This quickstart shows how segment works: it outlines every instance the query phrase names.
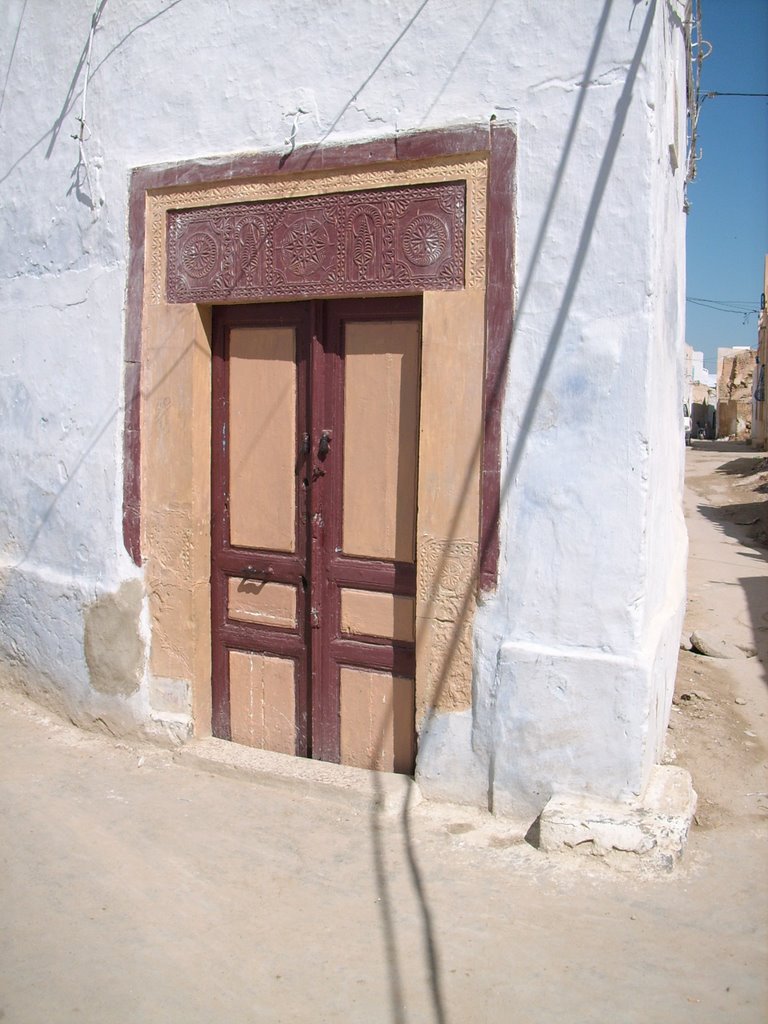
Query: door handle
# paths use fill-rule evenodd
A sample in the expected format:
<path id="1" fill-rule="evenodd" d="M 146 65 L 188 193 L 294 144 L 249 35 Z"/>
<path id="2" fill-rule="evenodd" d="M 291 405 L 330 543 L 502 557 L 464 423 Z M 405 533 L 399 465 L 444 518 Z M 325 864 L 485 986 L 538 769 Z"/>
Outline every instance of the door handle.
<path id="1" fill-rule="evenodd" d="M 238 572 L 242 579 L 260 582 L 267 582 L 270 578 L 274 576 L 274 571 L 272 567 L 268 567 L 262 570 L 258 569 L 253 566 L 246 566 Z"/>
<path id="2" fill-rule="evenodd" d="M 321 432 L 318 449 L 318 457 L 322 460 L 324 460 L 329 451 L 332 434 L 331 430 L 324 430 Z"/>

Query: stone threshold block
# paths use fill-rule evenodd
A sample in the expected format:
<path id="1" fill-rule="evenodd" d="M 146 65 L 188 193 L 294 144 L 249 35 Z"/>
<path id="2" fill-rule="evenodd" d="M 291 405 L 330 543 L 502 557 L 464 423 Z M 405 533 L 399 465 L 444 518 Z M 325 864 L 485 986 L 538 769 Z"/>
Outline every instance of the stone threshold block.
<path id="1" fill-rule="evenodd" d="M 570 851 L 614 858 L 624 855 L 634 855 L 645 866 L 670 872 L 683 853 L 697 800 L 689 772 L 681 768 L 656 765 L 653 770 L 644 794 L 640 801 L 618 802 L 582 794 L 559 794 L 552 797 L 542 812 L 540 820 L 539 848 L 547 852 Z"/>
<path id="2" fill-rule="evenodd" d="M 386 817 L 400 815 L 406 806 L 411 810 L 421 802 L 421 793 L 412 778 L 406 775 L 374 771 L 292 756 L 246 746 L 211 737 L 192 740 L 173 755 L 177 762 L 192 765 L 216 774 L 230 775 L 266 786 L 290 790 L 300 799 L 315 797 L 351 807 L 359 811 L 375 810 Z"/>

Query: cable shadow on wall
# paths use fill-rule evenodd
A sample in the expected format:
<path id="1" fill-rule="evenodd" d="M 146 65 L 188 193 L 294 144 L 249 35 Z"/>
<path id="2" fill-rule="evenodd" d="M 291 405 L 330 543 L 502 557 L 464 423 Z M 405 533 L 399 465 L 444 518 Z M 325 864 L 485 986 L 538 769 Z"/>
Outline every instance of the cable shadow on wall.
<path id="1" fill-rule="evenodd" d="M 95 8 L 89 23 L 89 29 L 69 85 L 60 109 L 52 125 L 9 165 L 0 178 L 0 184 L 4 183 L 18 166 L 24 162 L 36 149 L 48 140 L 45 156 L 46 161 L 51 157 L 65 120 L 73 111 L 84 90 L 77 87 L 87 60 L 91 22 L 95 21 L 97 27 L 108 0 L 102 0 Z M 106 61 L 135 33 L 165 14 L 184 0 L 171 0 L 168 4 L 159 11 L 140 22 L 126 33 L 91 70 L 89 80 L 95 76 Z M 2 95 L 4 101 L 11 67 L 9 63 Z"/>
<path id="2" fill-rule="evenodd" d="M 15 55 L 16 50 L 28 2 L 28 0 L 24 0 L 10 52 L 9 59 L 4 78 L 2 90 L 0 94 L 0 114 L 4 105 L 8 82 Z"/>
<path id="3" fill-rule="evenodd" d="M 401 41 L 410 30 L 428 4 L 430 0 L 423 0 L 400 32 L 388 47 L 369 74 L 346 101 L 340 109 L 329 126 L 317 141 L 309 147 L 300 167 L 295 168 L 299 170 L 305 169 L 310 165 L 318 151 L 323 144 L 337 128 L 346 112 L 376 75 Z M 295 151 L 296 134 L 293 130 L 289 142 L 289 149 L 281 158 L 279 166 L 282 168 Z"/>
<path id="4" fill-rule="evenodd" d="M 615 111 L 608 139 L 589 198 L 574 257 L 520 423 L 513 448 L 503 470 L 498 501 L 489 520 L 496 522 L 519 468 L 543 392 L 573 304 L 628 115 L 634 88 L 656 14 L 657 0 L 651 0 Z M 407 1020 L 404 1002 L 403 971 L 397 946 L 395 919 L 386 862 L 383 783 L 373 772 L 374 803 L 371 815 L 371 830 L 374 846 L 374 867 L 381 896 L 379 905 L 389 964 L 392 1017 L 395 1024 L 404 1024 Z M 429 978 L 433 1020 L 438 1024 L 447 1022 L 446 1000 L 443 989 L 438 938 L 424 878 L 416 852 L 413 833 L 413 788 L 409 790 L 399 819 L 405 855 L 421 915 L 423 949 Z M 579 94 L 530 259 L 530 265 L 521 289 L 516 317 L 520 317 L 525 309 L 577 134 L 578 126 L 614 0 L 606 0 L 597 26 Z M 440 700 L 449 683 L 452 665 L 460 642 L 462 625 L 474 599 L 474 588 L 467 589 L 441 663 L 421 733 L 428 736 Z M 506 342 L 498 386 L 501 391 L 508 372 L 513 343 L 512 336 Z M 457 509 L 469 496 L 472 471 L 470 467 L 461 486 Z M 437 567 L 435 592 L 446 572 L 446 555 Z M 478 436 L 470 466 L 475 465 L 482 448 L 482 436 Z M 480 539 L 480 559 L 494 538 L 488 534 Z M 494 764 L 489 764 L 489 801 L 492 806 Z M 436 599 L 434 592 L 422 621 L 428 621 Z M 500 395 L 486 396 L 490 406 Z M 451 536 L 458 520 L 458 511 L 451 526 Z M 383 729 L 377 747 L 381 749 Z"/>
<path id="5" fill-rule="evenodd" d="M 123 406 L 118 406 L 97 429 L 91 440 L 80 453 L 65 481 L 52 497 L 39 521 L 22 554 L 16 561 L 3 567 L 6 570 L 15 570 L 21 568 L 29 557 L 57 505 L 90 455 L 107 432 L 115 423 L 117 419 L 124 411 Z M 142 401 L 151 396 L 157 391 L 185 360 L 193 348 L 208 352 L 198 341 L 192 341 L 182 349 L 177 357 L 152 388 L 141 392 Z"/>

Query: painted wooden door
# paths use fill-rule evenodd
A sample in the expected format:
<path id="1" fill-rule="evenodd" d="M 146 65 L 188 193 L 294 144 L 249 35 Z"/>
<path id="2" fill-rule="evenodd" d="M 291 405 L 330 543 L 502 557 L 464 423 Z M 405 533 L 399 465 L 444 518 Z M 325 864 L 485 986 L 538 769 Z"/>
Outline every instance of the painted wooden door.
<path id="1" fill-rule="evenodd" d="M 415 754 L 414 705 L 414 654 L 416 516 L 421 300 L 400 298 L 220 307 L 214 323 L 212 542 L 213 735 L 257 747 L 381 770 L 412 772 Z"/>

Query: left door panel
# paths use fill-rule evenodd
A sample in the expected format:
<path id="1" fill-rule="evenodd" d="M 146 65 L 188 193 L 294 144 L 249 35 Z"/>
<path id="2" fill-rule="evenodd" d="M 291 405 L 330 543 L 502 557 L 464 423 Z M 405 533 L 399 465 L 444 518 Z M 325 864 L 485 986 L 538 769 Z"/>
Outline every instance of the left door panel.
<path id="1" fill-rule="evenodd" d="M 212 474 L 212 551 L 211 574 L 213 661 L 213 735 L 277 752 L 311 756 L 307 656 L 307 583 L 309 576 L 307 541 L 307 467 L 309 448 L 306 401 L 311 309 L 307 303 L 217 308 L 214 320 Z"/>

